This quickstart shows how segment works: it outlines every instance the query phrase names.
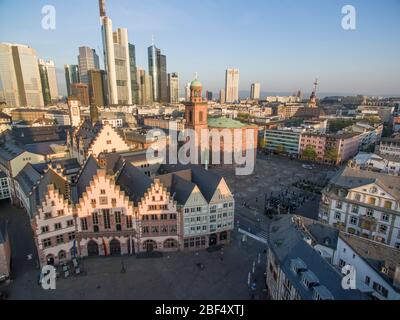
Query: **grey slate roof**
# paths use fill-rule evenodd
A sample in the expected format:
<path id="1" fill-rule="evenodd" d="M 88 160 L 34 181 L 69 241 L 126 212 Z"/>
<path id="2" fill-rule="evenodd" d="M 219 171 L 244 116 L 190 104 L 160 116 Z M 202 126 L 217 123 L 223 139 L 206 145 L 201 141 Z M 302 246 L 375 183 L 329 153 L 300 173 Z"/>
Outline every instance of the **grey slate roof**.
<path id="1" fill-rule="evenodd" d="M 58 145 L 65 145 L 65 140 L 61 140 L 63 141 L 57 141 L 43 142 L 32 144 L 25 145 L 24 148 L 25 149 L 30 152 L 43 155 L 49 155 L 54 154 L 54 150 L 51 147 L 51 145 L 57 144 Z"/>
<path id="2" fill-rule="evenodd" d="M 222 177 L 216 173 L 205 170 L 202 166 L 198 165 L 191 165 L 192 176 L 192 180 L 199 188 L 201 192 L 207 201 L 210 202 L 218 186 L 222 180 Z"/>
<path id="3" fill-rule="evenodd" d="M 296 227 L 291 220 L 293 216 L 287 215 L 283 215 L 272 222 L 270 230 L 274 230 L 274 232 L 270 232 L 270 236 L 268 241 L 270 249 L 272 250 L 282 270 L 299 293 L 303 300 L 313 300 L 313 290 L 305 287 L 302 283 L 301 278 L 303 273 L 296 274 L 291 267 L 291 261 L 299 258 L 307 265 L 307 270 L 312 272 L 318 280 L 319 284 L 325 286 L 327 290 L 331 293 L 335 300 L 362 300 L 368 298 L 358 290 L 344 290 L 341 285 L 341 276 L 320 254 L 304 241 L 301 232 Z"/>
<path id="4" fill-rule="evenodd" d="M 176 174 L 172 174 L 170 180 L 170 185 L 168 186 L 167 187 L 171 195 L 177 203 L 181 205 L 185 205 L 196 186 L 195 184 L 190 181 L 184 179 L 178 175 Z"/>
<path id="5" fill-rule="evenodd" d="M 345 167 L 344 169 L 340 171 L 331 179 L 330 183 L 342 188 L 350 189 L 373 183 L 376 183 L 398 199 L 400 199 L 400 177 L 387 175 L 387 174 L 369 171 L 363 170 L 354 169 L 349 167 Z"/>
<path id="6" fill-rule="evenodd" d="M 72 199 L 75 204 L 86 190 L 93 178 L 97 173 L 98 169 L 100 169 L 100 168 L 97 162 L 93 156 L 90 156 L 85 162 L 81 171 L 79 174 L 76 184 L 73 189 L 72 194 Z"/>
<path id="7" fill-rule="evenodd" d="M 330 248 L 336 250 L 339 234 L 339 230 L 328 225 L 319 222 L 306 219 L 303 218 L 302 221 L 305 226 L 316 242 L 319 244 Z"/>
<path id="8" fill-rule="evenodd" d="M 25 166 L 18 174 L 15 178 L 22 190 L 26 195 L 30 195 L 29 194 L 37 184 L 41 178 L 41 173 L 37 170 L 35 168 L 32 164 L 29 163 L 25 165 Z"/>
<path id="9" fill-rule="evenodd" d="M 5 166 L 7 166 L 8 161 L 9 161 L 15 158 L 24 152 L 24 150 L 13 143 L 7 140 L 4 144 L 0 145 L 0 162 Z"/>
<path id="10" fill-rule="evenodd" d="M 152 185 L 152 180 L 138 169 L 128 162 L 125 162 L 124 165 L 118 174 L 116 181 L 116 184 L 120 186 L 121 188 L 129 198 L 130 200 L 136 204 L 140 201 L 143 196 Z"/>

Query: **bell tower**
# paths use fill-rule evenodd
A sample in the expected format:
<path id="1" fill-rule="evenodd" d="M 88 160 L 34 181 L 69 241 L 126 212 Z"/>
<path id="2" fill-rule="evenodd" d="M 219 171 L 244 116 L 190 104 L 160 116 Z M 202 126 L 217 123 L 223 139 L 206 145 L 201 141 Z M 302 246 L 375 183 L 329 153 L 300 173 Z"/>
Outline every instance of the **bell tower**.
<path id="1" fill-rule="evenodd" d="M 190 101 L 186 105 L 185 111 L 186 127 L 191 129 L 200 130 L 204 128 L 207 129 L 208 127 L 208 103 L 202 99 L 202 84 L 198 81 L 196 76 L 196 79 L 191 82 L 190 89 Z"/>

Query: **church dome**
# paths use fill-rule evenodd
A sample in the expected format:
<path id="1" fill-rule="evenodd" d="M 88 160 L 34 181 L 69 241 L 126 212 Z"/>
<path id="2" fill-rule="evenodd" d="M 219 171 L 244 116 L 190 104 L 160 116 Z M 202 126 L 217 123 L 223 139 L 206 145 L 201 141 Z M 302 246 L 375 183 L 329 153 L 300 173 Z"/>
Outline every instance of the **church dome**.
<path id="1" fill-rule="evenodd" d="M 190 88 L 193 89 L 202 88 L 202 86 L 201 82 L 196 79 L 192 81 L 190 85 Z"/>

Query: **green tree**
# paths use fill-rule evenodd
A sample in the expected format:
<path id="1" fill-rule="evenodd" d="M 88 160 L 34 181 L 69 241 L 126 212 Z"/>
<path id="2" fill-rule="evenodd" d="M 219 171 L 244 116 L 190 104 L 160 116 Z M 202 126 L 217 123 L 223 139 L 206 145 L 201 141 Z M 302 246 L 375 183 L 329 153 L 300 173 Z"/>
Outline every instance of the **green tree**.
<path id="1" fill-rule="evenodd" d="M 317 156 L 316 149 L 315 151 L 315 146 L 311 145 L 307 145 L 302 154 L 302 156 L 303 158 L 311 161 L 315 161 L 315 160 Z"/>
<path id="2" fill-rule="evenodd" d="M 328 150 L 325 156 L 325 159 L 331 163 L 336 164 L 338 160 L 339 154 L 338 155 L 339 151 L 337 148 L 332 148 Z"/>
<path id="3" fill-rule="evenodd" d="M 285 149 L 284 145 L 281 144 L 277 146 L 276 151 L 278 154 L 283 154 L 285 153 Z"/>

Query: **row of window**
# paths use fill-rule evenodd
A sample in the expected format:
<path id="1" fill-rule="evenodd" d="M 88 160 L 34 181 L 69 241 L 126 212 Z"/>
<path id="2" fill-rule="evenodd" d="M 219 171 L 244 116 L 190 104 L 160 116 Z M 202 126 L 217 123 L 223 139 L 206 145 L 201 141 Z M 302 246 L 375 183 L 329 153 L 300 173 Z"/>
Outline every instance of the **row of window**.
<path id="1" fill-rule="evenodd" d="M 163 235 L 168 234 L 174 234 L 177 232 L 177 228 L 174 224 L 173 226 L 150 226 L 152 227 L 146 226 L 142 227 L 142 233 L 145 235 L 150 234 L 150 233 L 154 235 L 155 234 L 159 234 Z"/>
<path id="2" fill-rule="evenodd" d="M 54 245 L 58 245 L 62 244 L 66 242 L 73 241 L 75 238 L 75 232 L 69 232 L 68 234 L 64 235 L 59 235 L 54 238 L 49 238 L 42 240 L 42 244 L 44 248 L 48 248 L 53 246 Z"/>
<path id="3" fill-rule="evenodd" d="M 177 214 L 173 213 L 169 214 L 165 214 L 155 215 L 156 214 L 148 215 L 142 215 L 142 221 L 150 221 L 167 220 L 176 220 L 177 218 Z"/>
<path id="4" fill-rule="evenodd" d="M 50 232 L 50 227 L 47 225 L 41 227 L 41 231 L 42 233 L 46 233 Z M 54 229 L 55 231 L 63 229 L 62 228 L 62 223 L 60 222 L 54 224 Z M 66 228 L 74 226 L 74 220 L 71 219 L 66 222 Z"/>
<path id="5" fill-rule="evenodd" d="M 381 221 L 385 222 L 389 222 L 390 218 L 389 214 L 383 213 L 381 215 Z M 369 208 L 367 208 L 366 215 L 367 217 L 371 217 L 371 219 L 374 215 L 374 210 Z M 342 213 L 340 212 L 335 212 L 335 219 L 340 220 L 341 220 L 342 216 Z M 353 223 L 351 222 L 349 223 L 353 224 L 357 224 L 358 220 L 358 218 L 356 217 L 351 217 L 351 221 L 357 221 Z M 353 208 L 351 212 L 357 214 L 359 209 L 360 208 Z"/>

